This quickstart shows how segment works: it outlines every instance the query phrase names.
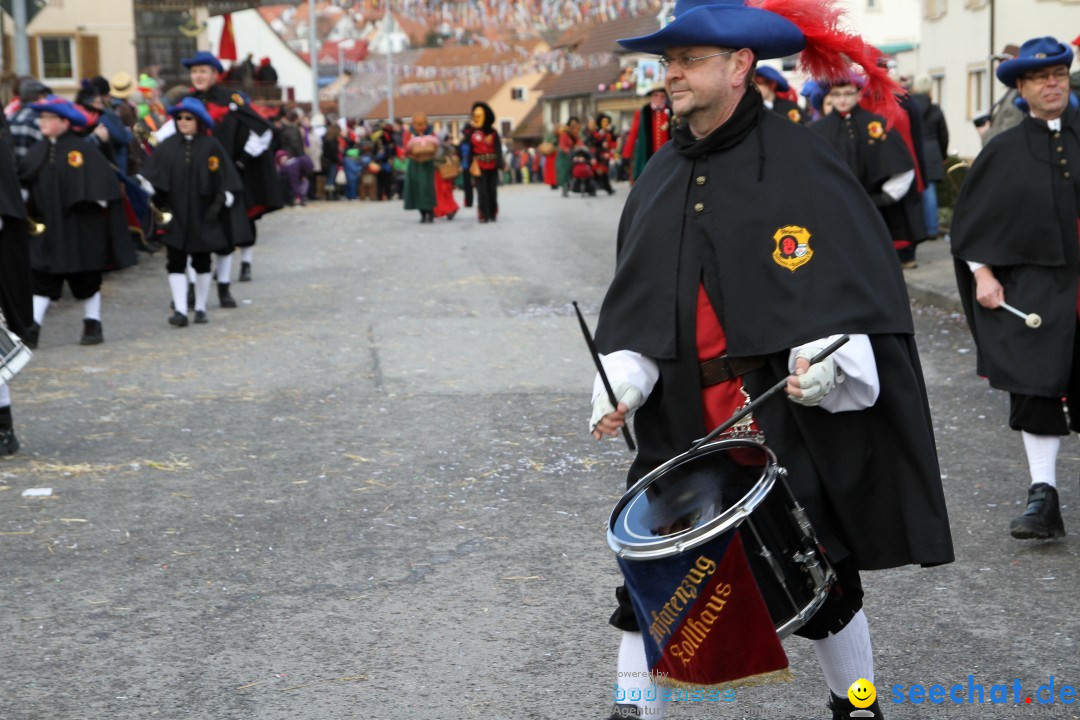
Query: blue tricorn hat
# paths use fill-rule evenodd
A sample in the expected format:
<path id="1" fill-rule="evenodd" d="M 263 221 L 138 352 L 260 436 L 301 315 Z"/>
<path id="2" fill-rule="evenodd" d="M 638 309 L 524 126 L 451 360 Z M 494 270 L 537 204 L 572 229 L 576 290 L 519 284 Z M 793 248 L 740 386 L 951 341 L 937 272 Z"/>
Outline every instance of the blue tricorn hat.
<path id="1" fill-rule="evenodd" d="M 188 112 L 200 119 L 206 128 L 213 127 L 214 122 L 203 103 L 195 98 L 190 96 L 184 98 L 175 106 L 168 108 L 167 112 L 173 117 L 182 112 Z"/>
<path id="2" fill-rule="evenodd" d="M 826 93 L 818 81 L 811 79 L 805 82 L 800 90 L 800 94 L 807 99 L 811 106 L 819 112 L 823 111 L 823 100 Z"/>
<path id="3" fill-rule="evenodd" d="M 43 102 L 29 104 L 28 107 L 40 113 L 43 112 L 51 113 L 68 120 L 75 126 L 83 126 L 87 124 L 88 119 L 72 102 L 62 97 L 55 95 L 49 95 Z"/>
<path id="4" fill-rule="evenodd" d="M 794 23 L 776 13 L 756 7 L 744 5 L 742 0 L 677 0 L 670 23 L 651 35 L 618 40 L 619 44 L 632 51 L 662 55 L 666 48 L 685 46 L 713 46 L 753 50 L 758 59 L 785 57 L 801 51 L 805 45 L 805 36 Z"/>
<path id="5" fill-rule="evenodd" d="M 767 80 L 775 83 L 777 92 L 788 92 L 790 88 L 789 83 L 779 71 L 769 66 L 758 65 L 755 74 L 762 77 Z"/>
<path id="6" fill-rule="evenodd" d="M 1024 73 L 1033 70 L 1060 65 L 1067 67 L 1071 66 L 1073 59 L 1073 53 L 1070 47 L 1061 43 L 1055 38 L 1047 36 L 1028 40 L 1021 46 L 1019 54 L 1016 58 L 1005 61 L 998 66 L 996 73 L 999 80 L 1010 87 L 1015 87 L 1017 81 Z"/>
<path id="7" fill-rule="evenodd" d="M 185 67 L 189 68 L 200 65 L 206 65 L 212 67 L 219 73 L 224 72 L 224 68 L 219 60 L 211 53 L 207 51 L 198 51 L 193 57 L 181 60 L 181 62 Z"/>

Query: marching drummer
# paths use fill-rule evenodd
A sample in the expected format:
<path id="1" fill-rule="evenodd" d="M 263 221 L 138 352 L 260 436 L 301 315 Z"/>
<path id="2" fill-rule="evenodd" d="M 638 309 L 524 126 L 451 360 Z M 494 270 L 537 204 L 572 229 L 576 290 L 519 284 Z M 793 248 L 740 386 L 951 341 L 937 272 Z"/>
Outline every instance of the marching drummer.
<path id="1" fill-rule="evenodd" d="M 998 65 L 997 78 L 1017 91 L 1031 110 L 1022 123 L 993 138 L 975 160 L 961 192 L 952 227 L 952 244 L 961 299 L 978 349 L 977 370 L 993 387 L 1010 392 L 1009 427 L 1021 432 L 1031 478 L 1025 511 L 1011 521 L 1010 534 L 1019 539 L 1064 537 L 1056 483 L 1056 461 L 1061 437 L 1080 429 L 1080 376 L 1080 332 L 1077 321 L 1078 229 L 1080 206 L 1075 175 L 1080 167 L 1080 113 L 1069 105 L 1069 68 L 1074 57 L 1071 48 L 1050 36 L 1024 42 L 1017 56 Z M 1003 302 L 1043 318 L 1036 329 L 1002 309 Z M 1070 411 L 1067 419 L 1061 398 L 1065 397 Z"/>
<path id="2" fill-rule="evenodd" d="M 601 308 L 596 340 L 618 401 L 613 409 L 602 391 L 594 393 L 593 436 L 615 435 L 635 410 L 639 452 L 628 473 L 629 484 L 684 450 L 739 407 L 786 377 L 788 403 L 778 397 L 762 404 L 753 421 L 788 472 L 793 493 L 807 511 L 839 580 L 822 607 L 796 634 L 810 638 L 830 689 L 833 718 L 849 717 L 848 688 L 859 679 L 874 681 L 873 658 L 859 572 L 865 570 L 952 562 L 953 552 L 930 418 L 904 282 L 886 230 L 871 200 L 833 152 L 806 128 L 764 110 L 761 96 L 752 89 L 756 61 L 796 54 L 811 44 L 816 56 L 831 59 L 834 78 L 848 75 L 848 56 L 866 72 L 868 95 L 892 100 L 893 87 L 868 45 L 855 53 L 818 13 L 813 2 L 791 1 L 792 19 L 751 5 L 678 0 L 671 23 L 653 35 L 619 41 L 628 50 L 661 55 L 674 114 L 684 120 L 648 164 L 629 195 L 620 224 L 616 271 Z M 623 631 L 619 657 L 619 678 L 647 676 L 643 637 L 624 586 L 611 623 Z M 831 357 L 810 367 L 808 360 L 842 332 L 852 339 Z M 657 702 L 618 707 L 612 717 L 663 713 Z M 882 718 L 876 701 L 869 709 Z"/>

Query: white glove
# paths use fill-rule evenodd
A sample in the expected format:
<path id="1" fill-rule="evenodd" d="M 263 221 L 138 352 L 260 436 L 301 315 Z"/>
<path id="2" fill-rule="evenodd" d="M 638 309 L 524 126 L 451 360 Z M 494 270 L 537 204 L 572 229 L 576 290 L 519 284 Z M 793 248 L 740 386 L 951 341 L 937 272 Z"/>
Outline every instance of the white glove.
<path id="1" fill-rule="evenodd" d="M 806 406 L 818 406 L 835 385 L 843 382 L 844 377 L 843 373 L 837 365 L 832 354 L 821 361 L 810 366 L 806 372 L 798 377 L 799 384 L 803 393 L 802 397 L 789 396 L 789 399 L 798 404 Z M 796 354 L 796 359 L 801 358 L 809 360 L 828 346 L 828 342 L 823 340 L 816 343 L 812 343 L 802 346 Z"/>
<path id="2" fill-rule="evenodd" d="M 640 407 L 644 399 L 643 393 L 634 385 L 625 382 L 619 384 L 613 388 L 617 403 L 624 403 L 628 406 L 627 419 Z M 601 394 L 593 401 L 593 410 L 590 422 L 590 433 L 594 430 L 596 426 L 606 415 L 615 412 L 616 408 L 611 405 L 606 392 Z"/>
<path id="3" fill-rule="evenodd" d="M 107 208 L 108 202 L 109 201 L 103 200 L 97 200 L 99 201 L 95 201 L 103 208 Z"/>
<path id="4" fill-rule="evenodd" d="M 24 203 L 28 201 L 30 196 L 29 190 L 25 188 L 20 188 L 22 197 Z"/>
<path id="5" fill-rule="evenodd" d="M 135 176 L 139 183 L 140 187 L 149 197 L 153 197 L 156 193 L 155 189 L 149 181 L 144 177 L 140 175 Z"/>
<path id="6" fill-rule="evenodd" d="M 249 137 L 245 143 L 244 150 L 249 156 L 256 157 L 260 155 L 268 149 L 272 140 L 272 130 L 267 130 L 261 136 L 250 130 Z"/>
<path id="7" fill-rule="evenodd" d="M 235 199 L 233 194 L 229 191 L 224 191 L 225 199 L 225 207 L 230 208 L 232 207 Z"/>
<path id="8" fill-rule="evenodd" d="M 155 137 L 158 143 L 159 143 L 176 134 L 177 130 L 176 125 L 174 120 L 170 118 L 167 122 L 162 125 L 159 129 L 152 133 L 153 137 Z"/>

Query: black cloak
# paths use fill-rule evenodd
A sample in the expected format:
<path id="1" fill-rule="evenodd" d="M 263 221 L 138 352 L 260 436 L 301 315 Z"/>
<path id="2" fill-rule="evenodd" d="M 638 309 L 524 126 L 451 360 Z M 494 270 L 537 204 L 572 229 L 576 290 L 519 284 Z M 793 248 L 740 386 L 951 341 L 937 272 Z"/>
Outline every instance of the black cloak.
<path id="1" fill-rule="evenodd" d="M 1080 269 L 1078 222 L 1080 186 L 1075 176 L 1080 169 L 1080 112 L 1070 107 L 1062 117 L 1062 131 L 1051 132 L 1045 122 L 1028 116 L 1020 124 L 994 137 L 978 155 L 962 187 L 950 231 L 960 296 L 977 348 L 977 371 L 996 388 L 1020 394 L 1057 398 L 1064 396 L 1072 367 L 1073 340 L 1077 323 L 1078 273 Z M 986 310 L 975 299 L 975 281 L 965 260 L 989 265 L 1004 289 L 1005 300 L 1015 308 L 1042 316 L 1042 326 L 1034 330 L 1005 310 Z"/>
<path id="2" fill-rule="evenodd" d="M 837 152 L 862 184 L 882 214 L 892 238 L 917 243 L 927 238 L 916 178 L 905 196 L 898 201 L 883 192 L 883 185 L 890 177 L 914 169 L 915 161 L 898 131 L 887 129 L 885 119 L 857 105 L 847 117 L 834 111 L 808 127 Z"/>
<path id="3" fill-rule="evenodd" d="M 595 342 L 602 353 L 631 349 L 657 360 L 661 379 L 635 417 L 640 450 L 627 479 L 632 483 L 706 434 L 695 334 L 696 297 L 702 280 L 726 336 L 730 356 L 765 356 L 766 365 L 742 378 L 752 398 L 787 376 L 788 349 L 839 332 L 870 335 L 882 386 L 875 406 L 858 412 L 831 413 L 774 397 L 755 416 L 779 462 L 789 469 L 791 489 L 805 506 L 831 560 L 852 557 L 858 569 L 879 569 L 915 563 L 929 565 L 951 562 L 953 554 L 930 417 L 904 282 L 883 222 L 856 179 L 833 152 L 803 127 L 765 111 L 759 95 L 747 92 L 732 118 L 713 134 L 695 143 L 684 125 L 652 159 L 630 193 L 619 225 L 616 273 L 601 310 Z"/>
<path id="4" fill-rule="evenodd" d="M 215 122 L 211 133 L 221 144 L 239 172 L 243 182 L 245 204 L 253 220 L 283 207 L 285 202 L 279 175 L 274 163 L 272 147 L 254 158 L 243 149 L 252 131 L 259 135 L 272 130 L 272 126 L 251 107 L 240 93 L 232 92 L 219 85 L 214 85 L 205 92 L 192 91 L 190 95 L 206 105 Z"/>
<path id="5" fill-rule="evenodd" d="M 16 160 L 5 120 L 0 112 L 0 219 L 4 225 L 0 230 L 0 304 L 9 329 L 22 336 L 32 323 L 32 291 L 27 224 L 16 167 Z"/>
<path id="6" fill-rule="evenodd" d="M 797 103 L 781 98 L 776 98 L 773 102 L 772 112 L 787 118 L 793 122 L 804 125 L 809 124 L 810 120 L 810 116 L 799 107 Z"/>
<path id="7" fill-rule="evenodd" d="M 243 199 L 243 184 L 233 164 L 218 141 L 209 135 L 196 135 L 189 140 L 177 132 L 162 142 L 144 164 L 142 174 L 155 188 L 155 205 L 162 209 L 168 208 L 174 216 L 161 239 L 164 244 L 187 253 L 230 251 L 235 245 L 250 244 L 250 227 L 245 214 Z M 225 207 L 225 191 L 234 194 L 234 202 L 231 208 Z"/>
<path id="8" fill-rule="evenodd" d="M 120 183 L 114 170 L 100 150 L 86 140 L 68 132 L 53 140 L 46 138 L 33 145 L 19 164 L 19 180 L 29 191 L 28 211 L 31 217 L 46 224 L 45 232 L 31 239 L 31 262 L 33 270 L 56 275 L 126 268 L 135 264 L 136 259 L 124 210 Z"/>

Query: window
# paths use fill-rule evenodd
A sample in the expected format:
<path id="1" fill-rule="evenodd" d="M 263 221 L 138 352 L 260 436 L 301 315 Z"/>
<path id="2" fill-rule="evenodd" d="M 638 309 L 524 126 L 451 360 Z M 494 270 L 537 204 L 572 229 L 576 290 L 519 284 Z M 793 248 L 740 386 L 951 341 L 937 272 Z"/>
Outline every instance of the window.
<path id="1" fill-rule="evenodd" d="M 527 98 L 527 88 L 523 86 L 519 86 L 511 89 L 511 99 L 518 101 L 525 101 Z"/>
<path id="2" fill-rule="evenodd" d="M 945 87 L 945 77 L 943 73 L 939 74 L 932 74 L 931 79 L 932 83 L 931 88 L 931 100 L 936 104 L 940 105 L 943 103 Z"/>
<path id="3" fill-rule="evenodd" d="M 501 123 L 500 135 L 504 138 L 510 138 L 512 128 L 511 121 L 507 120 L 502 120 Z"/>
<path id="4" fill-rule="evenodd" d="M 877 11 L 881 9 L 881 0 L 866 0 L 866 7 L 867 11 Z"/>
<path id="5" fill-rule="evenodd" d="M 782 70 L 786 72 L 792 72 L 796 71 L 799 57 L 798 55 L 793 55 L 782 58 Z"/>
<path id="6" fill-rule="evenodd" d="M 40 63 L 40 77 L 45 81 L 67 80 L 72 81 L 77 79 L 75 63 L 74 38 L 65 36 L 43 36 L 38 38 Z"/>
<path id="7" fill-rule="evenodd" d="M 967 120 L 983 114 L 987 111 L 987 94 L 989 87 L 987 80 L 987 71 L 986 68 L 970 69 L 968 70 Z"/>

